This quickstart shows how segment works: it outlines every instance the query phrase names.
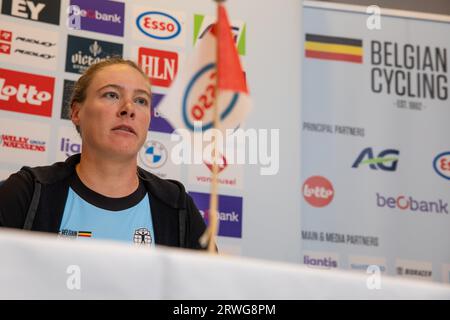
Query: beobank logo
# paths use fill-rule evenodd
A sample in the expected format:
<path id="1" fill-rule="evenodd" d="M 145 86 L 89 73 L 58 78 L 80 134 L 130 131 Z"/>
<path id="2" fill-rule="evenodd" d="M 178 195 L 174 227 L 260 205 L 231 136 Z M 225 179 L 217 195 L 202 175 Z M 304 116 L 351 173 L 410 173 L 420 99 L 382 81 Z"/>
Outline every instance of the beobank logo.
<path id="1" fill-rule="evenodd" d="M 312 176 L 305 181 L 302 188 L 302 191 L 304 198 L 311 206 L 320 208 L 326 206 L 332 202 L 334 195 L 334 190 L 333 186 L 329 180 L 321 176 Z"/>
<path id="2" fill-rule="evenodd" d="M 167 40 L 175 38 L 181 33 L 181 29 L 182 27 L 179 21 L 172 15 L 168 13 L 160 11 L 147 11 L 139 15 L 136 20 L 136 24 L 139 30 L 144 34 L 149 37 L 160 40 Z"/>
<path id="3" fill-rule="evenodd" d="M 0 69 L 0 109 L 10 111 L 43 116 L 51 117 L 53 101 L 54 84 L 55 80 L 54 78 L 32 74 L 13 71 L 5 69 Z"/>
<path id="4" fill-rule="evenodd" d="M 376 198 L 377 206 L 382 208 L 385 207 L 407 211 L 426 213 L 448 214 L 448 203 L 444 202 L 441 198 L 434 201 L 423 200 L 419 200 L 410 196 L 406 196 L 402 195 L 395 197 L 390 197 L 386 196 L 376 193 Z"/>
<path id="5" fill-rule="evenodd" d="M 433 167 L 437 174 L 442 177 L 446 179 L 450 180 L 450 151 L 449 151 L 438 154 L 434 159 L 433 162 Z"/>

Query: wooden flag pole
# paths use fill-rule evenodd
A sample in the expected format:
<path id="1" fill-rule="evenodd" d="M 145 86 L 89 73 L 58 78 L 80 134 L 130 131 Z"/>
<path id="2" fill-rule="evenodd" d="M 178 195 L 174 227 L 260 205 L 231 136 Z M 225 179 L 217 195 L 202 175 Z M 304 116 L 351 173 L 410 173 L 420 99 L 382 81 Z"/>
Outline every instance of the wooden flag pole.
<path id="1" fill-rule="evenodd" d="M 218 231 L 218 181 L 219 167 L 218 165 L 219 153 L 217 149 L 217 136 L 213 136 L 212 174 L 211 187 L 209 217 L 209 225 L 207 230 L 203 237 L 202 242 L 208 241 L 208 253 L 216 253 L 216 238 Z M 218 83 L 219 75 L 217 74 L 216 79 L 213 109 L 213 128 L 220 130 L 219 103 L 218 104 L 219 94 Z M 221 33 L 219 32 L 220 25 L 218 22 L 219 14 L 219 7 L 221 2 L 225 0 L 214 0 L 217 4 L 217 22 L 216 20 L 217 35 Z M 216 73 L 218 70 L 218 57 L 219 49 L 218 40 L 217 38 L 216 53 Z"/>

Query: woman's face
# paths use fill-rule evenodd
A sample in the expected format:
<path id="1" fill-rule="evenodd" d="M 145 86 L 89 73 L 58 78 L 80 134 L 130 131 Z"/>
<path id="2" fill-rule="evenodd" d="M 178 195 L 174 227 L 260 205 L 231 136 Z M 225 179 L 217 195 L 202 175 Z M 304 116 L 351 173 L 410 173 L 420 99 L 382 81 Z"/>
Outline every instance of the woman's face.
<path id="1" fill-rule="evenodd" d="M 117 64 L 103 68 L 96 73 L 87 89 L 85 102 L 81 103 L 74 103 L 72 115 L 72 121 L 81 128 L 83 152 L 94 153 L 99 156 L 112 157 L 122 159 L 136 156 L 146 139 L 150 121 L 150 110 L 151 96 L 149 82 L 135 69 L 130 66 L 122 64 Z"/>

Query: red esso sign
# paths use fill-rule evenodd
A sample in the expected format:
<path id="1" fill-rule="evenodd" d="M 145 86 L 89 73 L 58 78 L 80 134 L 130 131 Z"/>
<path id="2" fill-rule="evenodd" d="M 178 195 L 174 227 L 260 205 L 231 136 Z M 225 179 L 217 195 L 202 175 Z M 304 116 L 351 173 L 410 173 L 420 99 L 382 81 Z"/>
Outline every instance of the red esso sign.
<path id="1" fill-rule="evenodd" d="M 50 77 L 13 71 L 5 69 L 0 69 L 0 109 L 3 110 L 12 111 L 29 114 L 51 117 L 52 110 L 54 85 L 55 79 Z"/>
<path id="2" fill-rule="evenodd" d="M 138 27 L 141 32 L 150 37 L 155 39 L 162 40 L 168 40 L 176 37 L 180 34 L 181 30 L 181 25 L 177 19 L 177 18 L 173 16 L 166 12 L 154 11 L 149 11 L 143 13 L 139 15 L 136 21 Z"/>
<path id="3" fill-rule="evenodd" d="M 312 176 L 305 181 L 303 185 L 302 190 L 304 198 L 311 206 L 318 207 L 324 207 L 328 205 L 333 199 L 334 195 L 334 190 L 331 182 L 327 179 L 321 176 Z"/>

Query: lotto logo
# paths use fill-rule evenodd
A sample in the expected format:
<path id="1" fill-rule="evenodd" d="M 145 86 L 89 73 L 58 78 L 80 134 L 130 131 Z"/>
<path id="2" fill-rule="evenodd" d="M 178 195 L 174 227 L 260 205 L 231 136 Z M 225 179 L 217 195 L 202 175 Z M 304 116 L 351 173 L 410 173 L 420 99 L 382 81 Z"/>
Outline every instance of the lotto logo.
<path id="1" fill-rule="evenodd" d="M 306 180 L 304 184 L 302 189 L 304 198 L 311 206 L 318 207 L 324 207 L 328 205 L 333 199 L 334 195 L 334 190 L 331 182 L 327 179 L 321 176 L 312 176 Z"/>
<path id="2" fill-rule="evenodd" d="M 51 116 L 54 85 L 54 78 L 12 71 L 4 69 L 0 69 L 0 109 L 44 116 Z"/>

